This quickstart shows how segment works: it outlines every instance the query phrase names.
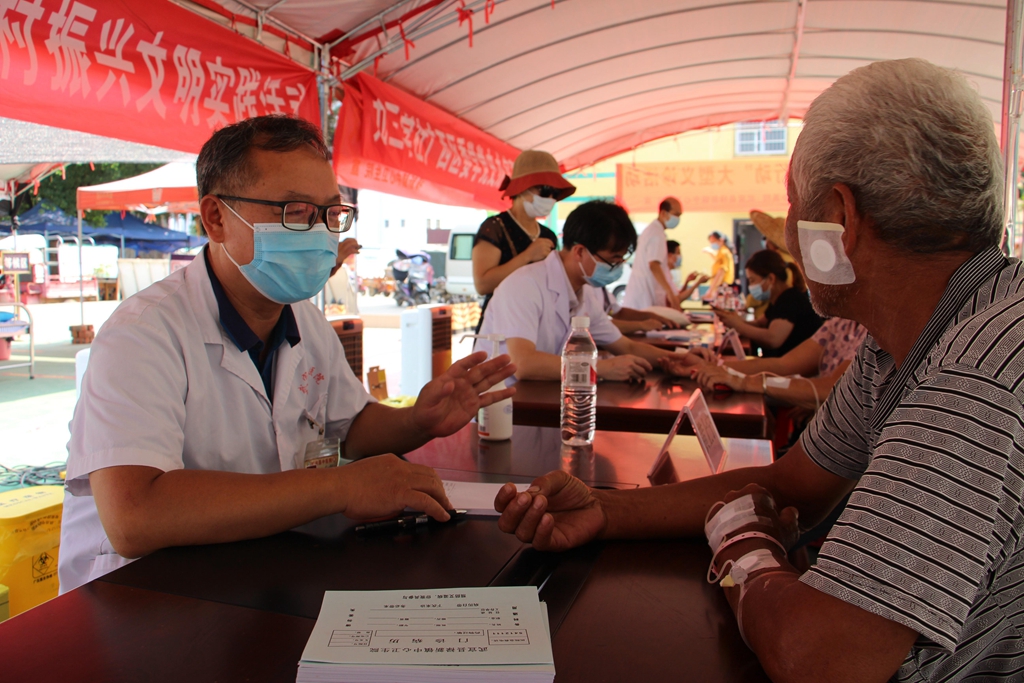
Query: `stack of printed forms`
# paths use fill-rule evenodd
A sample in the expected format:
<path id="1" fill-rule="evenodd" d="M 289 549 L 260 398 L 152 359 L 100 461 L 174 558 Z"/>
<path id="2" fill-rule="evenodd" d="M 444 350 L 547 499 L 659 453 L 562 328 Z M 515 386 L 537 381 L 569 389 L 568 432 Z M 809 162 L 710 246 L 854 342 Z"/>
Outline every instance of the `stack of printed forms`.
<path id="1" fill-rule="evenodd" d="M 539 601 L 536 588 L 528 586 L 410 590 L 406 591 L 326 591 L 320 614 L 298 666 L 297 683 L 521 683 L 552 683 L 555 674 L 546 605 Z"/>

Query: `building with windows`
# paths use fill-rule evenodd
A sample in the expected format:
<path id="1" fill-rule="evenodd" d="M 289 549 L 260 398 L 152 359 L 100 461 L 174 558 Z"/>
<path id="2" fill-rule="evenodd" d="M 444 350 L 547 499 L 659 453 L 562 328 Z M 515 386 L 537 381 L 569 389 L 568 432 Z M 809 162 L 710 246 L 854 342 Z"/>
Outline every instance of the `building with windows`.
<path id="1" fill-rule="evenodd" d="M 759 209 L 775 215 L 785 215 L 788 207 L 785 197 L 785 176 L 792 150 L 802 126 L 801 121 L 785 122 L 750 122 L 693 131 L 649 143 L 570 173 L 569 178 L 579 188 L 575 194 L 559 203 L 548 222 L 557 233 L 574 206 L 593 199 L 617 200 L 625 204 L 639 231 L 655 219 L 659 200 L 668 195 L 678 196 L 684 204 L 684 214 L 679 226 L 668 232 L 668 238 L 680 242 L 683 255 L 682 275 L 695 270 L 707 272 L 711 259 L 703 250 L 708 245 L 707 236 L 712 231 L 722 232 L 746 254 L 761 248 L 760 236 L 749 222 L 749 210 Z"/>

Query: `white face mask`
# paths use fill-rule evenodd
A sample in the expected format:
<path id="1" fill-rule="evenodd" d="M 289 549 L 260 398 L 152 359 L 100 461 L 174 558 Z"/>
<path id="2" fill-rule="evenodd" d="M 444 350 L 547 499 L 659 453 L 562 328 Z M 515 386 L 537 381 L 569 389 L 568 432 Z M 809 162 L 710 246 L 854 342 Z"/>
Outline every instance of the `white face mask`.
<path id="1" fill-rule="evenodd" d="M 801 220 L 797 223 L 799 241 L 804 271 L 809 280 L 822 284 L 835 285 L 852 284 L 856 279 L 852 264 L 846 255 L 842 240 L 842 235 L 845 229 L 842 225 L 835 223 L 805 221 Z"/>
<path id="2" fill-rule="evenodd" d="M 665 224 L 666 229 L 672 229 L 678 226 L 680 220 L 680 216 L 670 215 Z"/>
<path id="3" fill-rule="evenodd" d="M 524 209 L 528 216 L 532 218 L 542 218 L 548 216 L 557 202 L 556 198 L 545 198 L 538 195 L 534 195 L 532 201 L 524 201 Z"/>

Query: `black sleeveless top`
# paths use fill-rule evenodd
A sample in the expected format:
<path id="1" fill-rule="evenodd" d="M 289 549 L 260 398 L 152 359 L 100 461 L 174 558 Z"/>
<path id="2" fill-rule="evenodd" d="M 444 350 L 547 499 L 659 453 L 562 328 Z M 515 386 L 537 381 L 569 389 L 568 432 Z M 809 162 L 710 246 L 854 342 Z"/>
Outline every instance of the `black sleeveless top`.
<path id="1" fill-rule="evenodd" d="M 474 247 L 481 241 L 491 244 L 502 252 L 498 266 L 505 264 L 527 249 L 533 241 L 506 210 L 500 214 L 489 217 L 482 223 L 474 239 Z M 539 223 L 540 229 L 538 237 L 549 239 L 558 250 L 558 237 L 549 227 Z M 482 302 L 480 321 L 477 327 L 477 333 L 482 325 L 484 314 L 491 298 L 491 294 L 487 294 Z"/>

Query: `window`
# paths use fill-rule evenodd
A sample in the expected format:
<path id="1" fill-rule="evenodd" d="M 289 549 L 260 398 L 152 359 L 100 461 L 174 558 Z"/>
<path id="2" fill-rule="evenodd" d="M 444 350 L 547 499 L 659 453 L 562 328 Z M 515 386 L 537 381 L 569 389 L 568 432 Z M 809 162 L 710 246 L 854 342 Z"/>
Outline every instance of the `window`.
<path id="1" fill-rule="evenodd" d="M 788 152 L 787 137 L 788 129 L 786 125 L 778 121 L 766 122 L 737 123 L 735 131 L 735 156 L 761 155 L 784 155 Z"/>
<path id="2" fill-rule="evenodd" d="M 473 243 L 475 235 L 471 233 L 465 233 L 463 234 L 457 234 L 452 238 L 451 251 L 450 257 L 454 260 L 472 260 L 472 255 Z"/>

